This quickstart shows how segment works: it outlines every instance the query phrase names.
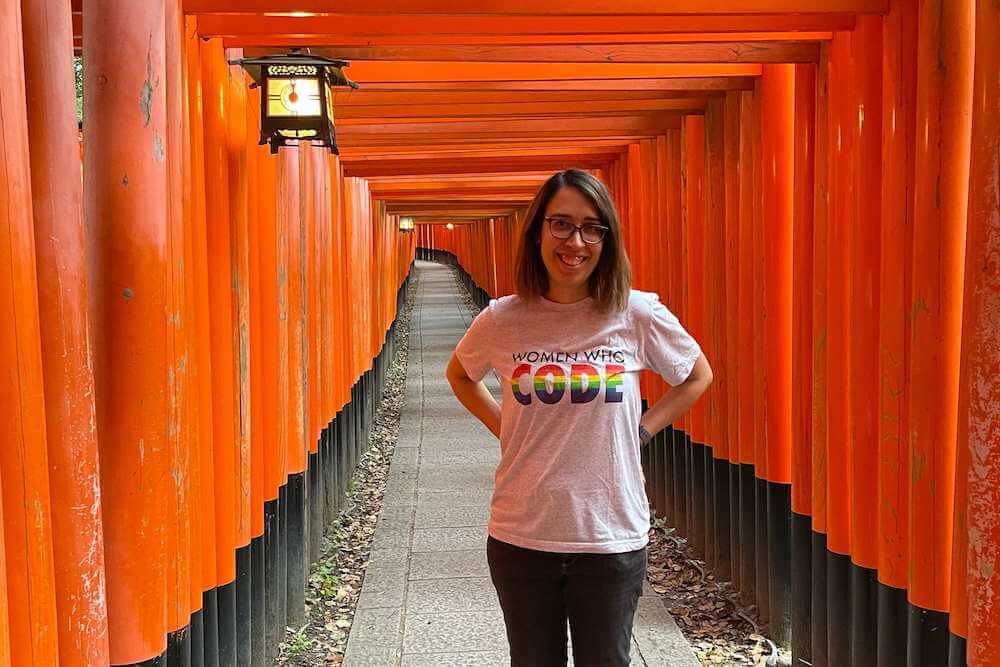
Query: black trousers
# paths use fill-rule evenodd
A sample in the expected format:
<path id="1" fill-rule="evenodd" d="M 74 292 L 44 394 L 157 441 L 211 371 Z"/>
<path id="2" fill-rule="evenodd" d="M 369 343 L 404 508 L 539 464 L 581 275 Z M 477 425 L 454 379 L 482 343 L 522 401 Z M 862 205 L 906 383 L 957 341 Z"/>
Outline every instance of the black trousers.
<path id="1" fill-rule="evenodd" d="M 574 662 L 578 667 L 597 666 L 626 666 L 630 664 L 630 644 L 633 619 L 646 574 L 647 560 L 646 548 L 618 554 L 588 553 L 557 553 L 527 549 L 506 543 L 489 536 L 487 542 L 487 556 L 492 580 L 503 612 L 510 649 L 512 667 L 564 667 L 567 663 L 567 645 L 566 626 L 568 620 L 572 641 Z"/>

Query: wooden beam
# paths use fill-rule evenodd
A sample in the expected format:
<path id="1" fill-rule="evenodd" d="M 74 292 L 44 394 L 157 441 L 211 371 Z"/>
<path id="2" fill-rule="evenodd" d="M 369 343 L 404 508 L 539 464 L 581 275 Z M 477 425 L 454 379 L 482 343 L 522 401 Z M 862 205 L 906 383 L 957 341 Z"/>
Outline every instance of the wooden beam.
<path id="1" fill-rule="evenodd" d="M 712 33 L 848 31 L 854 29 L 855 19 L 852 13 L 704 14 L 700 15 L 630 14 L 581 15 L 576 13 L 556 16 L 539 14 L 505 16 L 502 21 L 485 20 L 481 16 L 451 13 L 415 16 L 391 13 L 381 15 L 333 13 L 303 17 L 250 14 L 203 14 L 198 17 L 198 32 L 205 36 L 240 37 L 261 37 L 275 35 L 355 35 L 366 38 L 394 35 L 476 36 L 541 35 L 548 37 L 585 34 L 590 36 L 631 34 Z"/>
<path id="2" fill-rule="evenodd" d="M 798 14 L 831 13 L 887 13 L 888 0 L 678 0 L 669 4 L 658 0 L 575 0 L 570 6 L 563 0 L 477 0 L 462 3 L 449 0 L 342 0 L 335 4 L 339 11 L 352 14 L 441 14 L 510 16 L 515 15 L 562 15 L 570 8 L 575 15 L 625 15 L 632 14 L 687 15 L 768 14 L 779 13 Z M 322 14 L 332 9 L 328 0 L 184 0 L 184 12 L 189 13 L 266 13 L 300 15 L 304 12 Z"/>
<path id="3" fill-rule="evenodd" d="M 513 210 L 510 202 L 506 200 L 490 200 L 486 199 L 475 201 L 420 201 L 400 199 L 387 200 L 387 211 L 394 214 L 404 210 L 409 211 L 435 213 L 433 212 L 453 213 L 459 211 L 469 211 L 476 215 L 478 211 L 500 211 Z"/>
<path id="4" fill-rule="evenodd" d="M 624 146 L 620 140 L 598 137 L 593 137 L 571 142 L 558 138 L 552 138 L 535 140 L 495 142 L 485 137 L 477 141 L 473 141 L 460 146 L 428 145 L 422 143 L 408 144 L 404 142 L 395 143 L 390 146 L 374 146 L 341 150 L 341 160 L 347 160 L 363 156 L 371 156 L 373 160 L 380 156 L 396 156 L 401 157 L 418 154 L 433 154 L 441 156 L 459 155 L 469 151 L 494 151 L 499 156 L 515 151 L 546 150 L 557 150 L 571 147 L 582 148 L 606 148 L 610 151 L 619 150 Z"/>
<path id="5" fill-rule="evenodd" d="M 446 121 L 429 123 L 407 123 L 352 125 L 338 130 L 338 137 L 419 133 L 424 134 L 445 134 L 460 133 L 471 136 L 501 134 L 516 132 L 574 132 L 596 130 L 644 131 L 658 131 L 671 126 L 677 117 L 676 113 L 658 112 L 643 115 L 625 116 L 594 116 L 579 118 L 526 118 L 484 121 Z"/>
<path id="6" fill-rule="evenodd" d="M 761 75 L 760 64 L 674 63 L 630 63 L 600 62 L 588 63 L 550 62 L 543 63 L 499 62 L 405 61 L 383 60 L 379 61 L 355 61 L 345 69 L 347 76 L 362 85 L 373 82 L 412 82 L 431 81 L 442 82 L 465 81 L 539 81 L 585 79 L 608 79 L 694 77 L 753 77 Z M 269 52 L 268 50 L 246 49 L 247 56 L 253 56 Z"/>
<path id="7" fill-rule="evenodd" d="M 376 118 L 385 119 L 456 118 L 555 115 L 574 117 L 588 115 L 634 115 L 638 112 L 651 111 L 699 111 L 705 108 L 705 98 L 695 99 L 612 101 L 524 103 L 460 104 L 406 104 L 395 106 L 351 106 L 337 107 L 335 113 L 339 128 L 342 121 L 363 120 Z"/>
<path id="8" fill-rule="evenodd" d="M 355 61 L 350 70 L 352 76 L 360 76 L 355 69 L 359 61 L 426 61 L 465 63 L 640 63 L 780 63 L 815 62 L 818 58 L 818 48 L 816 42 L 798 41 L 747 42 L 742 41 L 712 42 L 689 41 L 678 43 L 637 43 L 633 44 L 481 45 L 319 46 L 311 49 L 314 54 Z M 250 57 L 286 52 L 287 47 L 254 47 L 245 49 Z M 311 45 L 316 40 L 304 40 L 299 46 Z"/>
<path id="9" fill-rule="evenodd" d="M 340 48 L 369 47 L 490 46 L 601 46 L 655 44 L 738 42 L 829 41 L 832 37 L 832 31 L 806 31 L 802 32 L 717 32 L 695 33 L 550 34 L 546 33 L 478 35 L 460 34 L 432 34 L 428 33 L 367 35 L 362 33 L 308 33 L 241 35 L 224 37 L 224 45 L 231 47 L 277 46 L 306 48 L 312 47 Z"/>
<path id="10" fill-rule="evenodd" d="M 723 93 L 714 91 L 623 91 L 619 90 L 567 91 L 431 91 L 415 90 L 410 92 L 370 90 L 367 86 L 363 89 L 334 91 L 333 100 L 340 118 L 344 109 L 354 106 L 365 107 L 393 107 L 404 105 L 512 104 L 517 103 L 577 103 L 619 101 L 623 102 L 686 99 L 703 103 L 709 96 Z"/>
<path id="11" fill-rule="evenodd" d="M 549 79 L 522 80 L 518 78 L 486 80 L 455 80 L 415 81 L 411 80 L 379 81 L 365 80 L 363 84 L 363 91 L 390 91 L 394 92 L 417 91 L 449 92 L 460 91 L 540 91 L 544 92 L 563 91 L 705 91 L 752 90 L 754 78 L 759 74 L 748 74 L 735 76 L 685 76 L 674 78 L 628 77 L 622 78 L 605 78 L 583 77 L 557 80 Z M 755 65 L 744 65 L 741 67 L 760 67 Z"/>

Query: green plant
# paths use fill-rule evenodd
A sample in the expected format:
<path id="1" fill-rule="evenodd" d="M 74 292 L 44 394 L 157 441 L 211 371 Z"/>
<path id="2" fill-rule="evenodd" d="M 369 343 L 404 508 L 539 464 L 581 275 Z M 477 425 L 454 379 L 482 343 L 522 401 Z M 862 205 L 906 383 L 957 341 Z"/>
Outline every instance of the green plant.
<path id="1" fill-rule="evenodd" d="M 322 563 L 317 567 L 313 577 L 322 596 L 325 597 L 334 597 L 340 584 L 340 579 L 334 572 L 333 567 L 328 563 Z"/>
<path id="2" fill-rule="evenodd" d="M 298 655 L 309 649 L 312 645 L 314 640 L 305 635 L 305 631 L 309 626 L 307 624 L 298 630 L 292 630 L 290 627 L 291 635 L 285 643 L 285 647 L 289 655 Z"/>

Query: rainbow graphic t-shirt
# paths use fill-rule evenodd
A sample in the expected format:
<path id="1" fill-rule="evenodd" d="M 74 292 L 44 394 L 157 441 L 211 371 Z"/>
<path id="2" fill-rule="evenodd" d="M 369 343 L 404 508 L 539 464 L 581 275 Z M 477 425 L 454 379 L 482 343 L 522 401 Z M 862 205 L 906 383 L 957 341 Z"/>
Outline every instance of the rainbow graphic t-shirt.
<path id="1" fill-rule="evenodd" d="M 649 516 L 641 467 L 637 426 L 641 413 L 638 371 L 651 368 L 673 386 L 685 381 L 701 351 L 698 345 L 654 293 L 632 290 L 626 311 L 615 314 L 600 314 L 591 298 L 565 305 L 543 299 L 530 303 L 515 295 L 493 300 L 476 318 L 454 352 L 471 379 L 479 381 L 492 369 L 498 374 L 503 390 L 501 417 L 501 457 L 490 509 L 489 532 L 496 539 L 527 548 L 549 551 L 618 553 L 642 548 L 648 541 Z"/>

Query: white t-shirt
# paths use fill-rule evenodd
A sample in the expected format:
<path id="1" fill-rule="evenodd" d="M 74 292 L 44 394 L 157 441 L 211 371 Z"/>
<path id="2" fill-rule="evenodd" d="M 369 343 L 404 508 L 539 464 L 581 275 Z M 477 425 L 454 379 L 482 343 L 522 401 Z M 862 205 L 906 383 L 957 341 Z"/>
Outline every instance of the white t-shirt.
<path id="1" fill-rule="evenodd" d="M 618 553 L 640 549 L 648 543 L 649 514 L 640 459 L 640 444 L 637 428 L 641 413 L 639 370 L 652 369 L 673 386 L 686 380 L 701 349 L 654 293 L 632 290 L 626 311 L 609 315 L 595 310 L 593 297 L 566 305 L 543 299 L 530 303 L 515 295 L 493 300 L 475 319 L 454 352 L 470 378 L 479 382 L 491 368 L 498 372 L 503 389 L 501 419 L 501 460 L 495 475 L 495 486 L 491 502 L 488 532 L 496 539 L 529 549 L 556 552 Z"/>

